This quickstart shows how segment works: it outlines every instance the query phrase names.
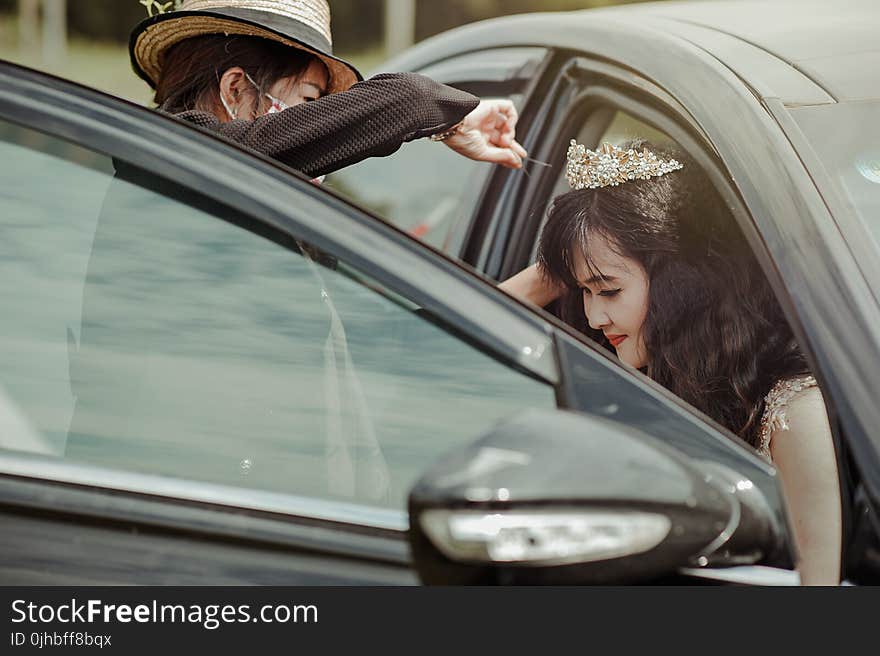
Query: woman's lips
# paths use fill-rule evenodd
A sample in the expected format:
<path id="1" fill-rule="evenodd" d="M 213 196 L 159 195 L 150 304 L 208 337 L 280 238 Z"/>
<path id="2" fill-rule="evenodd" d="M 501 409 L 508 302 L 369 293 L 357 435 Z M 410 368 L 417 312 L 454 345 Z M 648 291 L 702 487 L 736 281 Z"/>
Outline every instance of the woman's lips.
<path id="1" fill-rule="evenodd" d="M 617 348 L 623 341 L 627 339 L 627 335 L 606 335 L 606 337 L 613 347 Z"/>

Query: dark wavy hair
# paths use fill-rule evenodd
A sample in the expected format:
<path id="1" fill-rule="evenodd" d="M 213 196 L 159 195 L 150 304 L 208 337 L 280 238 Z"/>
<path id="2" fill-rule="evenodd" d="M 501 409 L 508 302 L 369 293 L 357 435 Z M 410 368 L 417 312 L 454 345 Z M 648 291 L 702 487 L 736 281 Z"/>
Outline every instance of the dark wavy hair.
<path id="1" fill-rule="evenodd" d="M 629 142 L 621 148 L 648 148 L 662 157 L 678 159 L 685 168 L 654 179 L 630 181 L 615 187 L 569 191 L 554 200 L 540 239 L 538 260 L 545 274 L 570 290 L 557 304 L 561 318 L 613 351 L 602 332 L 590 328 L 584 315 L 583 296 L 576 279 L 574 252 L 579 248 L 592 275 L 603 275 L 590 256 L 590 242 L 597 237 L 604 238 L 618 254 L 636 260 L 644 267 L 649 280 L 649 300 L 643 334 L 648 354 L 647 375 L 754 446 L 758 446 L 760 422 L 764 409 L 764 398 L 778 379 L 808 373 L 808 365 L 767 280 L 726 205 L 699 166 L 684 153 L 672 148 L 660 149 L 644 142 Z"/>

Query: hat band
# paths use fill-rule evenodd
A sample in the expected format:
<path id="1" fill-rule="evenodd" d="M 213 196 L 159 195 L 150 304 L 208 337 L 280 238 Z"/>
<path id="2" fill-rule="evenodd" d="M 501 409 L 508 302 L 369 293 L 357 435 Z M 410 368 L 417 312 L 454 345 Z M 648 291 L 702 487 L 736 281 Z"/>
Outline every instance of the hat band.
<path id="1" fill-rule="evenodd" d="M 309 25 L 305 24 L 298 20 L 281 15 L 271 14 L 258 10 L 242 8 L 225 8 L 221 10 L 216 10 L 209 12 L 217 16 L 242 20 L 274 31 L 280 34 L 286 35 L 324 52 L 329 55 L 333 55 L 332 43 L 320 32 Z"/>
<path id="2" fill-rule="evenodd" d="M 201 0 L 187 0 L 179 9 L 183 11 L 217 11 L 225 13 L 232 13 L 237 10 L 258 11 L 262 16 L 273 15 L 287 18 L 307 25 L 323 36 L 326 41 L 332 43 L 330 7 L 326 0 Z"/>

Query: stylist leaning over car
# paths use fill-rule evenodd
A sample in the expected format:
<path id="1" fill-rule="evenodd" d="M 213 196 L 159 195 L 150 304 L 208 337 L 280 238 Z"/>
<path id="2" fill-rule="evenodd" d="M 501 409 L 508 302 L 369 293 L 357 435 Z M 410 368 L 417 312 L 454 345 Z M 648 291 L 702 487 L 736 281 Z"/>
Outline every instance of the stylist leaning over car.
<path id="1" fill-rule="evenodd" d="M 183 0 L 177 11 L 162 11 L 162 4 L 150 0 L 144 3 L 151 16 L 134 28 L 129 43 L 134 70 L 156 90 L 155 101 L 159 110 L 217 133 L 241 145 L 278 160 L 310 176 L 320 176 L 373 156 L 393 154 L 404 142 L 428 136 L 469 158 L 519 168 L 527 152 L 514 140 L 517 114 L 511 101 L 480 101 L 474 96 L 413 73 L 382 74 L 365 81 L 353 66 L 333 55 L 328 0 Z"/>

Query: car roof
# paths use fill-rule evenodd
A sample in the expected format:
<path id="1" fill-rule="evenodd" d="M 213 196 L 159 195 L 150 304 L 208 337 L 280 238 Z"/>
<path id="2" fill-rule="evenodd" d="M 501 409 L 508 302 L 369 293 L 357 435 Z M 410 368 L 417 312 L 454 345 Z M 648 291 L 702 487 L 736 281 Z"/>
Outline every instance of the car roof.
<path id="1" fill-rule="evenodd" d="M 880 98 L 880 83 L 877 71 L 880 67 L 880 4 L 875 0 L 840 0 L 834 3 L 823 0 L 705 0 L 684 2 L 656 2 L 619 8 L 614 13 L 634 19 L 663 20 L 669 29 L 687 38 L 689 26 L 694 26 L 732 37 L 766 52 L 800 72 L 827 91 L 837 101 L 872 99 Z M 721 48 L 711 46 L 707 38 L 700 45 L 711 52 L 721 54 Z M 760 70 L 748 71 L 753 78 L 761 74 Z M 610 10 L 598 10 L 610 16 Z"/>
<path id="2" fill-rule="evenodd" d="M 759 98 L 776 97 L 789 106 L 826 104 L 880 98 L 880 37 L 880 12 L 876 0 L 688 0 L 639 3 L 575 11 L 520 14 L 469 24 L 427 39 L 386 64 L 386 70 L 414 70 L 438 60 L 477 49 L 510 46 L 542 46 L 576 50 L 616 58 L 627 48 L 638 52 L 640 41 L 654 37 L 677 40 L 688 49 L 695 46 L 730 69 L 746 83 Z M 617 52 L 607 52 L 612 41 Z"/>

